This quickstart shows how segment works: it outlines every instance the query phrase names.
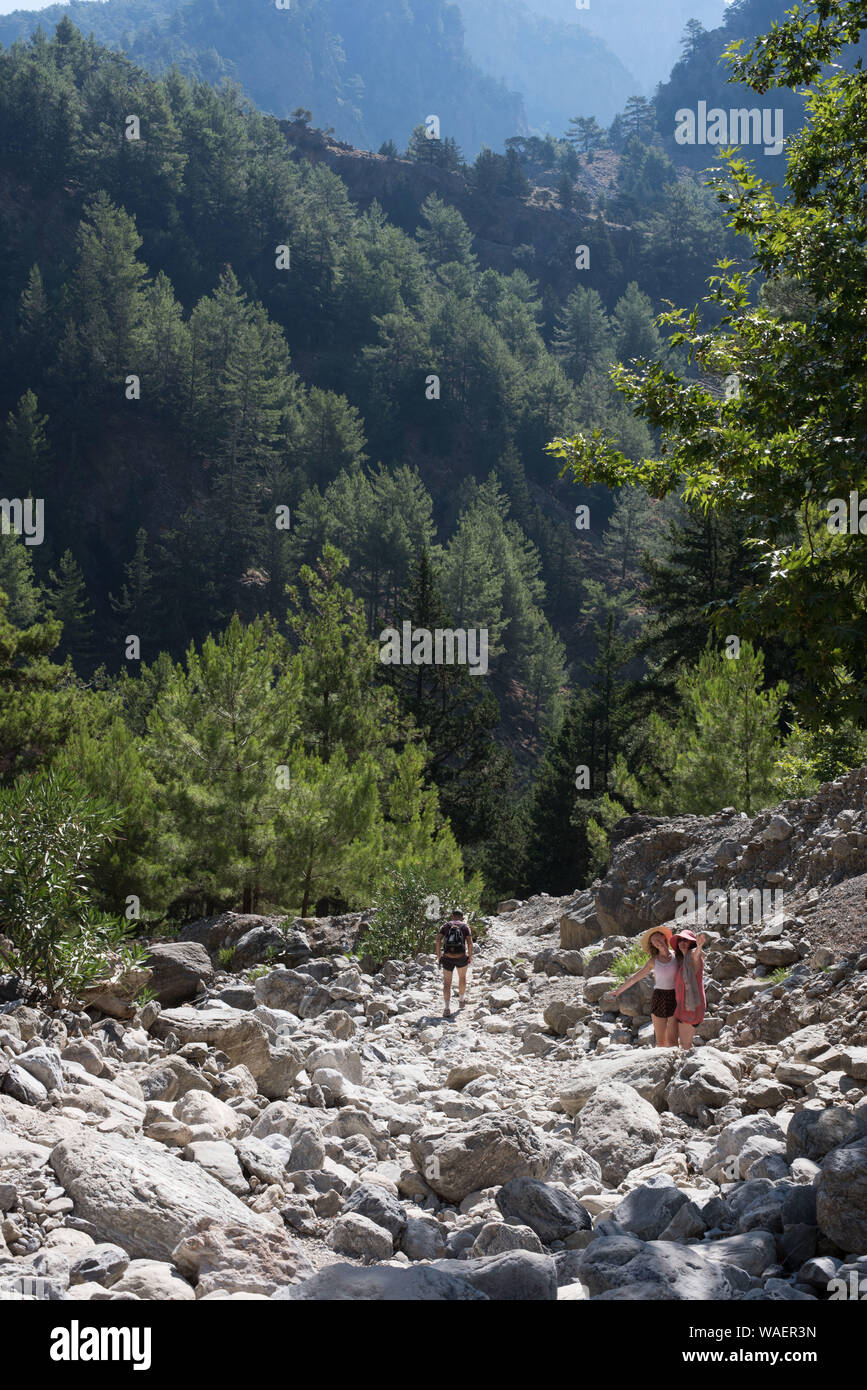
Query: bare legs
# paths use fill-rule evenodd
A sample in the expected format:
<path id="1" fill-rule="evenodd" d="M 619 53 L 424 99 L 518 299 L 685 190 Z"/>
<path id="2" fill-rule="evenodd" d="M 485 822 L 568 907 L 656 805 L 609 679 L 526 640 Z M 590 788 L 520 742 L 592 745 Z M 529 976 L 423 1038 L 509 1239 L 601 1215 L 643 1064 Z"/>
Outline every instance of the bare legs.
<path id="1" fill-rule="evenodd" d="M 467 983 L 466 979 L 468 966 L 458 967 L 457 971 L 459 984 L 459 1001 L 463 1001 L 466 993 Z"/>
<path id="2" fill-rule="evenodd" d="M 681 1022 L 676 1023 L 677 1031 L 677 1040 L 681 1049 L 687 1050 L 692 1048 L 695 1029 L 693 1025 Z"/>
<path id="3" fill-rule="evenodd" d="M 443 990 L 444 1004 L 447 1008 L 450 1004 L 452 980 L 454 971 L 448 970 L 443 970 Z M 466 979 L 468 966 L 457 967 L 459 991 L 459 1001 L 463 1001 L 466 993 L 467 984 Z"/>

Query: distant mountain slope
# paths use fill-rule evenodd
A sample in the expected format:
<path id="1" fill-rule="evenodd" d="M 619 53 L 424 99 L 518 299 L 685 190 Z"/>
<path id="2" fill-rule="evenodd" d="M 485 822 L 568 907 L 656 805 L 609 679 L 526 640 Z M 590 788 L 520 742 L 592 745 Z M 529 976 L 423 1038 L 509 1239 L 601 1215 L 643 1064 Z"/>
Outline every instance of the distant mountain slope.
<path id="1" fill-rule="evenodd" d="M 159 75 L 175 64 L 188 75 L 214 82 L 225 76 L 236 79 L 256 105 L 283 118 L 299 105 L 313 110 L 318 125 L 332 125 L 340 137 L 371 149 L 392 138 L 404 146 L 413 128 L 431 114 L 439 115 L 443 134 L 453 136 L 469 157 L 485 143 L 500 149 L 505 139 L 527 129 L 521 97 L 473 63 L 465 50 L 460 11 L 445 0 L 293 0 L 289 10 L 246 0 L 142 0 L 77 0 L 40 11 L 18 13 L 0 18 L 0 44 L 6 45 L 43 27 L 48 34 L 65 14 L 86 34 L 92 33 L 101 43 L 122 48 L 134 62 Z"/>
<path id="2" fill-rule="evenodd" d="M 761 95 L 749 88 L 729 82 L 730 68 L 721 58 L 724 49 L 735 40 L 744 39 L 741 52 L 745 54 L 757 36 L 767 33 L 791 6 L 791 0 L 734 0 L 719 27 L 699 37 L 688 55 L 675 65 L 667 82 L 660 85 L 655 97 L 658 127 L 666 150 L 677 163 L 696 168 L 711 167 L 716 162 L 717 148 L 711 144 L 678 144 L 674 137 L 678 110 L 687 109 L 697 112 L 699 102 L 704 102 L 707 112 L 716 107 L 726 112 L 740 108 L 771 112 L 782 111 L 781 125 L 784 138 L 790 137 L 801 127 L 804 117 L 804 98 L 788 89 L 773 89 Z M 759 174 L 773 183 L 781 183 L 785 174 L 786 153 L 765 154 L 763 143 L 743 144 L 744 155 L 753 161 Z M 862 44 L 844 51 L 841 60 L 848 68 L 864 50 Z M 722 143 L 741 144 L 736 138 Z"/>
<path id="3" fill-rule="evenodd" d="M 645 82 L 634 75 L 603 41 L 564 13 L 558 20 L 537 12 L 533 0 L 456 0 L 463 17 L 466 47 L 478 66 L 522 93 L 531 129 L 562 136 L 571 118 L 577 114 L 592 116 L 607 126 L 631 95 L 645 90 Z"/>
<path id="4" fill-rule="evenodd" d="M 727 8 L 724 0 L 667 0 L 651 8 L 640 0 L 588 0 L 588 9 L 576 9 L 575 0 L 522 0 L 532 13 L 601 38 L 607 47 L 635 77 L 636 84 L 630 93 L 650 94 L 657 83 L 667 76 L 681 53 L 681 38 L 688 20 L 695 19 L 707 28 L 716 27 L 722 22 Z M 473 0 L 456 0 L 463 8 Z M 524 92 L 529 101 L 531 93 Z"/>

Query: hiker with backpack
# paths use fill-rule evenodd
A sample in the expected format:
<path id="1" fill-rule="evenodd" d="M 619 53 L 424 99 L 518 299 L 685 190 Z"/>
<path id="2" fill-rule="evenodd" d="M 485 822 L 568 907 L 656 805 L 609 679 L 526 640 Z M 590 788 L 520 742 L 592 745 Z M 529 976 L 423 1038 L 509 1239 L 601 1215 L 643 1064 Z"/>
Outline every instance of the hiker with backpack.
<path id="1" fill-rule="evenodd" d="M 441 925 L 436 936 L 436 949 L 437 961 L 443 972 L 444 1017 L 451 1016 L 450 1001 L 453 971 L 457 968 L 459 985 L 459 1006 L 462 1010 L 466 1004 L 466 972 L 473 959 L 473 942 L 470 929 L 463 919 L 464 913 L 455 908 L 449 921 Z"/>

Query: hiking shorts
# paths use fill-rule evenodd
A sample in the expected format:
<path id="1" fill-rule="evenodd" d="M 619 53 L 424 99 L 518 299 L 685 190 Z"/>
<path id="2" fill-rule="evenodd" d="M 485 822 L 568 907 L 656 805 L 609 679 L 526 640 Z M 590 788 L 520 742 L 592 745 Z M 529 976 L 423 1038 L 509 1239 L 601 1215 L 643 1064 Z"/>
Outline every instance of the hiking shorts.
<path id="1" fill-rule="evenodd" d="M 450 957 L 452 958 L 441 957 L 440 965 L 444 972 L 452 973 L 455 968 L 459 969 L 469 965 L 469 957 L 465 954 L 460 957 Z"/>
<path id="2" fill-rule="evenodd" d="M 654 989 L 650 1009 L 651 1015 L 663 1018 L 669 1018 L 674 1016 L 676 1008 L 676 993 L 674 989 L 666 990 Z"/>

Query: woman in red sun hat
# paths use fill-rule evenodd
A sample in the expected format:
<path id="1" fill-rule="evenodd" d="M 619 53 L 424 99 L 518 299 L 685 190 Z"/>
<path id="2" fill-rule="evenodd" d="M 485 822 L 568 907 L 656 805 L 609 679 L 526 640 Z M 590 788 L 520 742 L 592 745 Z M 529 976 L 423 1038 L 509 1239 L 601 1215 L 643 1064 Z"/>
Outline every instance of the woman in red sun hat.
<path id="1" fill-rule="evenodd" d="M 703 984 L 703 949 L 706 939 L 703 933 L 697 937 L 691 930 L 684 930 L 672 936 L 670 944 L 675 953 L 677 964 L 675 983 L 676 1006 L 674 1016 L 677 1023 L 678 1044 L 683 1050 L 692 1048 L 695 1029 L 704 1019 L 706 1008 L 706 999 Z"/>

